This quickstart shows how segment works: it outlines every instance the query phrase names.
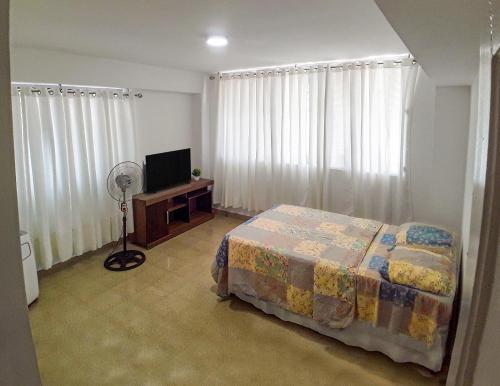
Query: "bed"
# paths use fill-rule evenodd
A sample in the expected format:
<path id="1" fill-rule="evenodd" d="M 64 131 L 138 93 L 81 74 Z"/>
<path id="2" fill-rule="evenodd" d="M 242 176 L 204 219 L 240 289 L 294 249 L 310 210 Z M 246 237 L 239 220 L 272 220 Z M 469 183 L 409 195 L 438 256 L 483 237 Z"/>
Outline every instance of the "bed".
<path id="1" fill-rule="evenodd" d="M 289 205 L 279 205 L 252 218 L 226 234 L 220 245 L 212 266 L 212 275 L 217 284 L 217 294 L 223 298 L 234 295 L 267 313 L 304 326 L 353 346 L 384 353 L 397 362 L 413 362 L 439 372 L 444 358 L 456 287 L 456 244 L 449 242 L 450 234 L 446 233 L 447 253 L 441 254 L 442 233 L 432 233 L 431 242 L 426 239 L 425 245 L 418 245 L 429 250 L 413 249 L 412 245 L 398 245 L 401 227 L 381 223 L 377 221 L 352 217 L 313 209 Z M 418 238 L 429 228 L 419 227 Z"/>

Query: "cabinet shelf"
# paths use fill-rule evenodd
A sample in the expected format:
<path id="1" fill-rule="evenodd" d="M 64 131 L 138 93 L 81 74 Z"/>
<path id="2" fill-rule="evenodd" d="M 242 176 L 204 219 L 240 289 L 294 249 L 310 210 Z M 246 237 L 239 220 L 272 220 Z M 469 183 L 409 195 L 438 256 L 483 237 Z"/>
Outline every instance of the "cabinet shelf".
<path id="1" fill-rule="evenodd" d="M 172 212 L 185 207 L 188 205 L 185 202 L 181 203 L 182 202 L 179 202 L 172 204 L 166 207 L 168 212 Z"/>
<path id="2" fill-rule="evenodd" d="M 205 191 L 199 191 L 188 193 L 187 196 L 188 199 L 193 199 L 204 195 L 211 194 L 211 191 L 207 190 L 203 190 Z"/>

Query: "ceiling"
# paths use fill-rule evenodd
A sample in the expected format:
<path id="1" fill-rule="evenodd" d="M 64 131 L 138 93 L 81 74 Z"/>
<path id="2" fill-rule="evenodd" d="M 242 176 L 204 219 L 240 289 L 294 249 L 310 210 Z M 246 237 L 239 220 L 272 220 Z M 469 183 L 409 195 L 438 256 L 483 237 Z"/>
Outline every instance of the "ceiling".
<path id="1" fill-rule="evenodd" d="M 488 40 L 489 9 L 487 0 L 375 0 L 385 16 L 430 77 L 439 85 L 462 85 L 471 84 L 477 72 L 478 67 L 480 42 Z M 496 1 L 496 14 L 500 16 L 500 2 Z"/>
<path id="2" fill-rule="evenodd" d="M 206 72 L 324 60 L 352 59 L 364 57 L 407 53 L 408 49 L 394 31 L 373 0 L 231 0 L 152 0 L 148 1 L 128 0 L 16 0 L 11 2 L 11 38 L 13 46 L 18 46 L 48 49 L 154 65 Z M 229 37 L 229 45 L 225 48 L 214 49 L 205 46 L 205 37 L 210 34 L 223 34 Z"/>

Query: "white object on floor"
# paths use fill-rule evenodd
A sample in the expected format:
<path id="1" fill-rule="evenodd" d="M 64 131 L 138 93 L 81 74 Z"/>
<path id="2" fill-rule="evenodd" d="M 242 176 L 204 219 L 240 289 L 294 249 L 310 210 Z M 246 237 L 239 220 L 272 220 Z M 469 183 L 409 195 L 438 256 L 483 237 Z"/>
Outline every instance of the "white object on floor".
<path id="1" fill-rule="evenodd" d="M 34 250 L 31 241 L 29 234 L 25 231 L 21 231 L 20 234 L 21 251 L 23 266 L 24 279 L 26 292 L 27 302 L 28 305 L 35 301 L 39 296 L 39 291 L 38 280 Z"/>

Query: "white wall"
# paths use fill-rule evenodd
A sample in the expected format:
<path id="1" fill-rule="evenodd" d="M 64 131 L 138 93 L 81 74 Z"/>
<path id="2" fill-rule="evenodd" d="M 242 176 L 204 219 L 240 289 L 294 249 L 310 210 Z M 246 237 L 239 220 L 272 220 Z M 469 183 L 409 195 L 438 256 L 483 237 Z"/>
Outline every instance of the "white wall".
<path id="1" fill-rule="evenodd" d="M 11 72 L 13 81 L 40 83 L 60 83 L 80 85 L 119 87 L 142 90 L 143 98 L 135 98 L 137 134 L 137 161 L 143 161 L 144 155 L 188 147 L 192 149 L 192 167 L 201 165 L 201 117 L 200 94 L 202 90 L 203 74 L 196 72 L 165 68 L 81 55 L 77 55 L 54 51 L 13 47 L 11 51 Z"/>
<path id="2" fill-rule="evenodd" d="M 410 158 L 411 178 L 410 186 L 413 202 L 413 208 L 415 221 L 425 222 L 437 225 L 441 225 L 460 234 L 461 229 L 468 132 L 469 128 L 470 86 L 436 87 L 434 83 L 424 72 L 420 70 L 415 97 L 415 105 L 410 136 Z"/>
<path id="3" fill-rule="evenodd" d="M 203 73 L 174 69 L 88 56 L 71 54 L 57 51 L 35 49 L 13 46 L 11 50 L 11 81 L 62 83 L 84 85 L 118 87 L 190 93 L 201 93 L 203 82 Z"/>
<path id="4" fill-rule="evenodd" d="M 478 108 L 479 76 L 476 76 L 471 88 L 470 118 L 467 155 L 467 161 L 465 178 L 464 201 L 462 221 L 462 239 L 464 255 L 464 261 L 468 258 L 470 242 L 470 234 L 472 213 L 472 209 L 474 185 L 474 177 L 476 150 L 476 140 L 478 121 Z M 462 268 L 467 269 L 467 267 L 464 263 Z M 464 271 L 464 275 L 468 272 Z M 474 275 L 473 271 L 470 275 Z"/>
<path id="5" fill-rule="evenodd" d="M 199 96 L 190 94 L 155 91 L 143 91 L 143 98 L 135 98 L 136 112 L 137 139 L 138 161 L 144 160 L 145 155 L 184 148 L 191 148 L 191 156 L 192 168 L 200 166 L 201 158 L 200 115 Z"/>
<path id="6" fill-rule="evenodd" d="M 457 232 L 461 230 L 467 149 L 469 126 L 470 98 L 470 86 L 454 86 L 450 87 L 438 87 L 436 93 L 436 102 L 433 165 L 433 172 L 434 184 L 430 188 L 437 187 L 434 204 L 435 208 L 434 215 L 436 222 L 448 226 Z"/>
<path id="7" fill-rule="evenodd" d="M 0 224 L 0 241 L 1 249 L 0 258 L 2 266 L 0 270 L 0 385 L 15 385 L 38 386 L 40 382 L 28 316 L 23 278 L 19 237 L 19 230 L 15 176 L 13 140 L 11 113 L 9 65 L 9 2 L 0 2 L 0 164 L 2 168 L 2 187 L 0 191 L 0 210 L 2 217 Z"/>

